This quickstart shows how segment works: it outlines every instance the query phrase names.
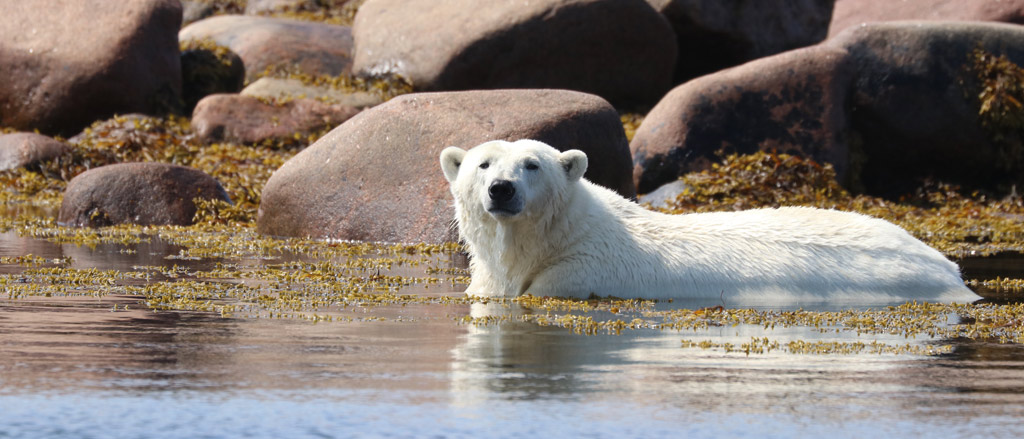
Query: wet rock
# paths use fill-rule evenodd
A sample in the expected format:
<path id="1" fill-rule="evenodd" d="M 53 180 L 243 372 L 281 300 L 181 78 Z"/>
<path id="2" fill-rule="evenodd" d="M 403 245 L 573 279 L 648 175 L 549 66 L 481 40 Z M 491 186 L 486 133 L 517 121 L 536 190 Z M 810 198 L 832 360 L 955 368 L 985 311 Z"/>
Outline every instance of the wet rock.
<path id="1" fill-rule="evenodd" d="M 676 56 L 675 37 L 665 19 L 642 0 L 539 0 L 528 2 L 481 2 L 474 0 L 453 0 L 441 2 L 411 2 L 400 0 L 369 0 L 360 7 L 353 26 L 356 45 L 353 69 L 356 73 L 372 75 L 396 73 L 409 79 L 417 90 L 451 90 L 517 88 L 553 88 L 583 91 L 604 97 L 616 105 L 649 104 L 657 100 L 669 87 Z"/>
<path id="2" fill-rule="evenodd" d="M 904 20 L 968 21 L 985 21 L 1024 24 L 1024 0 L 903 0 L 899 1 L 883 0 L 836 0 L 829 31 L 830 37 L 840 33 L 850 27 L 864 23 Z"/>
<path id="3" fill-rule="evenodd" d="M 352 37 L 350 27 L 287 19 L 256 16 L 223 15 L 209 18 L 188 25 L 179 32 L 179 41 L 210 39 L 228 48 L 242 58 L 246 71 L 246 80 L 253 81 L 269 67 L 286 67 L 305 74 L 335 76 L 349 72 L 351 67 Z"/>
<path id="4" fill-rule="evenodd" d="M 193 198 L 218 199 L 230 202 L 228 195 L 216 180 L 203 172 L 192 168 L 162 163 L 147 162 L 115 164 L 92 169 L 81 174 L 72 179 L 65 190 L 57 222 L 66 225 L 96 227 L 126 223 L 149 225 L 187 225 L 192 224 L 196 209 Z"/>
<path id="5" fill-rule="evenodd" d="M 183 98 L 186 111 L 192 112 L 199 100 L 208 95 L 222 93 L 236 93 L 243 89 L 245 75 L 245 67 L 240 57 L 223 46 L 196 44 L 192 44 L 181 51 L 181 60 L 183 80 Z"/>
<path id="6" fill-rule="evenodd" d="M 438 162 L 441 149 L 451 145 L 469 148 L 492 139 L 515 140 L 525 138 L 538 139 L 563 150 L 578 148 L 591 158 L 586 177 L 631 198 L 636 194 L 631 180 L 629 150 L 618 114 L 605 100 L 589 94 L 560 90 L 497 90 L 406 94 L 358 114 L 294 157 L 273 174 L 263 190 L 257 222 L 259 232 L 270 235 L 323 237 L 369 241 L 440 243 L 457 239 L 457 233 L 450 225 L 454 216 L 453 203 Z"/>
<path id="7" fill-rule="evenodd" d="M 182 12 L 179 0 L 128 0 L 121 2 L 98 0 L 65 1 L 51 0 L 32 1 L 4 0 L 0 4 L 3 14 L 0 36 L 0 101 L 0 125 L 27 130 L 37 129 L 43 133 L 70 135 L 95 120 L 108 117 L 115 113 L 138 112 L 161 114 L 181 110 L 181 74 L 178 44 L 175 36 L 181 22 Z"/>
<path id="8" fill-rule="evenodd" d="M 729 70 L 695 79 L 672 90 L 650 112 L 637 130 L 631 145 L 634 161 L 634 179 L 639 193 L 647 193 L 690 172 L 700 171 L 719 161 L 718 151 L 750 153 L 760 149 L 812 157 L 819 161 L 833 163 L 840 179 L 844 179 L 848 168 L 846 96 L 851 84 L 852 66 L 845 50 L 829 47 L 813 47 L 793 51 L 755 61 Z"/>
<path id="9" fill-rule="evenodd" d="M 647 192 L 688 172 L 704 169 L 715 159 L 714 150 L 747 153 L 759 149 L 795 154 L 834 164 L 841 182 L 851 189 L 886 196 L 899 196 L 917 188 L 928 179 L 977 188 L 995 188 L 1023 181 L 1024 153 L 1019 136 L 996 133 L 979 118 L 978 86 L 969 69 L 972 50 L 978 48 L 1004 55 L 1017 64 L 1024 62 L 1024 27 L 993 23 L 962 23 L 896 22 L 855 27 L 817 46 L 777 55 L 694 80 L 671 91 L 645 118 L 631 143 L 638 191 Z"/>
<path id="10" fill-rule="evenodd" d="M 834 0 L 647 0 L 653 7 L 664 15 L 672 25 L 678 39 L 679 55 L 675 72 L 675 82 L 680 83 L 699 76 L 756 59 L 790 50 L 815 44 L 825 39 L 832 14 Z"/>
<path id="11" fill-rule="evenodd" d="M 298 99 L 277 103 L 261 100 L 255 97 L 229 94 L 210 95 L 200 101 L 192 115 L 192 126 L 199 140 L 209 143 L 224 141 L 249 144 L 270 141 L 290 143 L 296 141 L 305 142 L 306 136 L 335 127 L 358 113 L 359 109 L 352 107 L 325 103 L 312 99 Z"/>
<path id="12" fill-rule="evenodd" d="M 0 134 L 0 171 L 8 170 L 33 165 L 42 161 L 51 160 L 69 151 L 70 147 L 63 143 L 50 137 L 33 133 L 13 133 L 9 134 Z"/>
<path id="13" fill-rule="evenodd" d="M 240 91 L 242 95 L 271 99 L 283 99 L 304 98 L 315 99 L 336 104 L 360 108 L 372 107 L 383 102 L 382 98 L 375 94 L 363 91 L 345 91 L 326 86 L 320 86 L 307 84 L 298 79 L 267 77 L 262 77 Z"/>

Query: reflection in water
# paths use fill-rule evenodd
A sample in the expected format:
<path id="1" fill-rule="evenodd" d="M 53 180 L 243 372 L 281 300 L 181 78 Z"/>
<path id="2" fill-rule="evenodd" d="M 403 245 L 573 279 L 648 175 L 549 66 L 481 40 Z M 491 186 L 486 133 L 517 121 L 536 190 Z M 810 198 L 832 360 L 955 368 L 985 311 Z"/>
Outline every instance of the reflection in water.
<path id="1" fill-rule="evenodd" d="M 150 310 L 136 297 L 31 297 L 6 301 L 0 291 L 0 437 L 272 437 L 411 436 L 478 437 L 482 434 L 512 437 L 563 436 L 615 437 L 748 436 L 927 436 L 1019 437 L 1024 431 L 1018 422 L 1024 402 L 1024 348 L 967 340 L 913 340 L 909 342 L 953 344 L 952 353 L 935 357 L 880 355 L 797 355 L 779 351 L 753 355 L 680 347 L 683 338 L 738 345 L 755 337 L 789 340 L 860 340 L 853 332 L 821 332 L 807 326 L 771 329 L 748 325 L 723 326 L 684 332 L 641 330 L 619 335 L 577 335 L 563 329 L 511 319 L 489 326 L 459 325 L 461 316 L 516 315 L 541 311 L 496 304 L 418 304 L 365 307 L 344 310 L 354 321 L 310 323 L 302 320 L 224 317 L 208 313 Z M 139 266 L 186 267 L 191 271 L 208 269 L 220 262 L 258 267 L 260 260 L 213 261 L 176 258 L 181 249 L 159 241 L 131 246 L 102 245 L 92 249 L 52 243 L 0 233 L 0 256 L 35 255 L 50 259 L 71 257 L 71 267 L 130 271 Z M 400 266 L 390 273 L 422 277 L 424 266 Z M 871 335 L 866 339 L 906 344 L 902 336 Z M 26 267 L 5 264 L 0 273 L 15 276 Z M 410 287 L 408 292 L 437 295 L 436 291 Z M 694 307 L 678 303 L 659 306 Z"/>

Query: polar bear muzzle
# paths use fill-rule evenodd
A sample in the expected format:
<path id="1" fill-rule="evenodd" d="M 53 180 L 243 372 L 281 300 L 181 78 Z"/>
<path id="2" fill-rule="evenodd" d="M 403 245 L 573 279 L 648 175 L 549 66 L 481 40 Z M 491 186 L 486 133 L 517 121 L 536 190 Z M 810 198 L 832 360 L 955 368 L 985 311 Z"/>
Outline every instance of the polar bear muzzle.
<path id="1" fill-rule="evenodd" d="M 514 183 L 508 180 L 495 180 L 490 183 L 488 190 L 489 202 L 487 207 L 487 211 L 496 217 L 509 217 L 519 214 L 523 208 L 523 200 L 521 196 L 517 196 L 516 189 Z"/>

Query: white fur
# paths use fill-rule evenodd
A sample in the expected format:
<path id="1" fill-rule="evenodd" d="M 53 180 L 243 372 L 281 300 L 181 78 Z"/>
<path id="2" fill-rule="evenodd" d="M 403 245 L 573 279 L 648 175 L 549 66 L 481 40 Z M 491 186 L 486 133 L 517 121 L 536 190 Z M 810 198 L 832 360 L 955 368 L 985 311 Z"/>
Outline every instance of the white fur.
<path id="1" fill-rule="evenodd" d="M 653 212 L 581 177 L 588 161 L 584 153 L 574 150 L 563 153 L 539 141 L 521 140 L 514 143 L 494 140 L 467 151 L 451 146 L 441 153 L 442 168 L 451 185 L 460 234 L 469 252 L 472 281 L 467 292 L 472 295 L 513 297 L 524 294 L 586 298 L 590 295 L 656 299 L 683 298 L 752 301 L 831 301 L 854 302 L 899 300 L 970 301 L 980 298 L 963 285 L 957 265 L 892 223 L 855 213 L 796 207 L 738 212 L 671 215 Z M 497 179 L 511 181 L 519 198 L 505 204 L 523 207 L 519 213 L 487 212 L 492 203 L 487 187 Z M 529 162 L 538 166 L 534 171 L 527 168 Z"/>

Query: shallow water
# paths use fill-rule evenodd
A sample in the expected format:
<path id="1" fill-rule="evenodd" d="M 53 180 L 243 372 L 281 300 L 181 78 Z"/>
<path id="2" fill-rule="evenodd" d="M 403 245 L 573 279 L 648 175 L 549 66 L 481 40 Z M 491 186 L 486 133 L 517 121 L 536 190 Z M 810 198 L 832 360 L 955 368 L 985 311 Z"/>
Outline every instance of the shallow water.
<path id="1" fill-rule="evenodd" d="M 463 301 L 340 307 L 320 310 L 339 319 L 315 323 L 295 317 L 270 317 L 264 310 L 244 309 L 225 318 L 218 312 L 153 310 L 139 297 L 127 295 L 11 297 L 0 289 L 0 438 L 271 437 L 520 437 L 554 436 L 631 437 L 859 437 L 871 436 L 1020 437 L 1024 432 L 1024 348 L 1018 344 L 987 341 L 819 330 L 810 326 L 764 327 L 745 324 L 682 330 L 641 329 L 583 336 L 565 328 L 511 318 L 491 325 L 466 324 L 462 318 L 489 315 L 513 317 L 542 312 L 513 305 L 473 304 Z M 75 270 L 97 269 L 130 272 L 164 267 L 185 277 L 226 264 L 251 268 L 301 257 L 196 259 L 182 256 L 182 247 L 159 240 L 126 246 L 105 243 L 93 249 L 5 233 L 0 234 L 0 256 L 36 255 Z M 781 349 L 763 353 L 681 347 L 683 339 L 738 346 L 758 336 L 783 341 L 881 342 L 891 345 L 948 346 L 948 352 L 936 355 L 858 353 L 817 355 L 791 353 Z M 461 296 L 449 275 L 441 283 L 404 286 L 400 292 L 432 297 Z M 426 267 L 455 263 L 438 254 L 425 265 L 401 265 L 372 275 L 425 276 Z M 964 263 L 979 277 L 1004 275 L 1020 265 L 1001 259 L 989 265 L 974 260 Z M 12 282 L 33 282 L 20 264 L 0 265 L 0 275 Z M 110 292 L 123 292 L 116 286 L 169 280 L 156 273 L 149 280 L 112 280 Z M 657 309 L 696 309 L 707 304 L 659 303 Z M 251 279 L 216 279 L 209 282 L 251 284 Z M 961 318 L 948 314 L 943 324 L 956 325 Z M 613 315 L 606 311 L 587 311 L 598 319 Z"/>

